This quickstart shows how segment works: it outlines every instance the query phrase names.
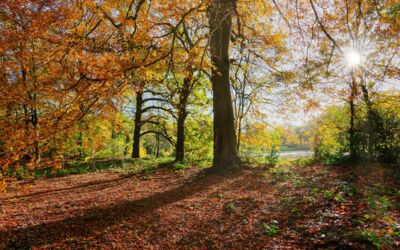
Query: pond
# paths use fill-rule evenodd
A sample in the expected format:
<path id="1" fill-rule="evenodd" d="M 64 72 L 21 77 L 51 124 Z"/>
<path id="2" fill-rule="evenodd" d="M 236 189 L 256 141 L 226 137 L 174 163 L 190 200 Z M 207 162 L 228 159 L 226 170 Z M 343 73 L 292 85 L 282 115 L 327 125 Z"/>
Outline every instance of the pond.
<path id="1" fill-rule="evenodd" d="M 314 155 L 314 151 L 309 149 L 301 149 L 297 150 L 283 151 L 276 154 L 281 158 L 288 159 L 306 158 L 313 157 Z M 263 154 L 256 154 L 246 153 L 247 154 L 242 154 L 239 156 L 246 157 L 263 157 Z M 269 153 L 264 154 L 267 158 L 269 155 Z"/>
<path id="2" fill-rule="evenodd" d="M 295 158 L 303 158 L 312 157 L 314 154 L 315 153 L 311 150 L 296 150 L 294 151 L 286 151 L 278 153 L 279 157 L 284 158 L 290 158 L 288 159 Z"/>

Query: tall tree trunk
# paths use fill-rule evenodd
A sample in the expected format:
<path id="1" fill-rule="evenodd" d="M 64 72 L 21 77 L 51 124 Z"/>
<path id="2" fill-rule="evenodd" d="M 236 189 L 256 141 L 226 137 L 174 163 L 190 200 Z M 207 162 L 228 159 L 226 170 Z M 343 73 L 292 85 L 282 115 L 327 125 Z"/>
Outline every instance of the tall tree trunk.
<path id="1" fill-rule="evenodd" d="M 38 112 L 36 107 L 33 107 L 31 113 L 31 122 L 33 126 L 34 132 L 34 153 L 36 162 L 40 162 L 41 160 L 41 158 L 39 146 L 39 128 L 40 130 Z M 34 98 L 36 98 L 36 95 L 34 95 Z"/>
<path id="2" fill-rule="evenodd" d="M 160 146 L 160 135 L 158 132 L 156 135 L 156 158 L 159 158 Z"/>
<path id="3" fill-rule="evenodd" d="M 245 118 L 247 111 L 245 111 L 245 87 L 243 87 L 242 86 L 241 91 L 237 97 L 235 98 L 239 98 L 239 107 L 237 107 L 237 111 L 236 115 L 237 125 L 236 129 L 237 135 L 237 151 L 239 154 L 240 150 L 241 143 L 242 125 L 243 119 Z"/>
<path id="4" fill-rule="evenodd" d="M 143 92 L 139 91 L 138 91 L 136 95 L 136 109 L 134 127 L 133 143 L 132 154 L 132 158 L 140 158 L 140 147 L 141 129 L 142 125 L 141 121 L 142 117 L 143 97 Z"/>
<path id="5" fill-rule="evenodd" d="M 176 162 L 181 162 L 184 160 L 185 146 L 184 147 L 185 141 L 185 123 L 187 115 L 187 104 L 190 92 L 190 88 L 191 78 L 185 76 L 184 83 L 180 92 L 179 102 L 178 109 L 177 130 L 176 156 L 175 161 Z"/>
<path id="6" fill-rule="evenodd" d="M 128 151 L 130 140 L 130 138 L 128 132 L 125 136 L 125 144 L 124 153 L 124 157 L 127 157 L 128 155 Z"/>
<path id="7" fill-rule="evenodd" d="M 366 124 L 368 132 L 368 160 L 373 160 L 375 156 L 375 138 L 374 123 L 374 119 L 372 107 L 372 103 L 369 97 L 369 92 L 365 84 L 361 84 L 361 89 L 363 93 L 363 99 L 367 109 L 367 124 Z"/>
<path id="8" fill-rule="evenodd" d="M 83 121 L 79 121 L 78 124 L 78 130 L 79 128 L 78 134 L 79 132 L 77 141 L 78 147 L 78 156 L 80 160 L 83 159 L 84 155 L 83 137 Z"/>
<path id="9" fill-rule="evenodd" d="M 349 136 L 350 158 L 351 160 L 355 160 L 356 158 L 355 139 L 355 106 L 354 102 L 356 97 L 356 85 L 354 77 L 353 76 L 352 82 L 350 86 L 351 90 L 350 99 L 349 97 L 350 111 L 350 121 Z"/>
<path id="10" fill-rule="evenodd" d="M 239 166 L 240 160 L 237 154 L 237 146 L 234 128 L 234 118 L 230 88 L 230 81 L 229 77 L 230 65 L 229 50 L 232 22 L 232 16 L 235 6 L 235 0 L 213 0 L 208 10 L 208 14 L 210 29 L 210 38 L 211 60 L 213 65 L 211 78 L 213 93 L 214 123 L 214 151 L 213 168 L 219 170 L 225 170 Z"/>
<path id="11" fill-rule="evenodd" d="M 186 116 L 187 115 L 183 114 L 178 116 L 177 125 L 177 136 L 176 151 L 176 155 L 175 162 L 182 162 L 184 159 L 184 154 L 185 150 L 184 149 L 185 133 L 185 129 L 184 127 Z"/>
<path id="12" fill-rule="evenodd" d="M 239 151 L 240 149 L 241 141 L 242 125 L 242 119 L 239 119 L 238 124 L 239 122 L 237 129 L 237 152 L 241 152 Z"/>

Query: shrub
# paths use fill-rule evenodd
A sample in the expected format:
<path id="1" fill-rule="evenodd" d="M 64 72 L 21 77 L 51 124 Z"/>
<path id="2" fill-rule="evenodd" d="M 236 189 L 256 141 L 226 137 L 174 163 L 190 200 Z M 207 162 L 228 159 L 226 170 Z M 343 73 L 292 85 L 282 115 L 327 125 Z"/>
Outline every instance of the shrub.
<path id="1" fill-rule="evenodd" d="M 342 162 L 346 159 L 346 152 L 348 152 L 348 145 L 349 145 L 347 136 L 348 126 L 348 113 L 344 107 L 330 107 L 318 118 L 314 122 L 314 128 L 312 129 L 315 158 L 327 164 L 334 164 Z"/>
<path id="2" fill-rule="evenodd" d="M 373 232 L 365 230 L 362 230 L 361 232 L 360 230 L 356 236 L 359 240 L 367 242 L 374 245 L 376 248 L 380 249 L 382 244 L 380 237 L 379 237 Z"/>

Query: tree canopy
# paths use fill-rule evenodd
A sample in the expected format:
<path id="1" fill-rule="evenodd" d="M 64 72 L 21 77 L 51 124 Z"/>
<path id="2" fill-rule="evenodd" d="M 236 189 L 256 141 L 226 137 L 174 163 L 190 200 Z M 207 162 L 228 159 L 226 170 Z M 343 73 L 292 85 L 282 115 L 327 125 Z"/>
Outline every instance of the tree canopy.
<path id="1" fill-rule="evenodd" d="M 297 111 L 316 113 L 339 102 L 341 119 L 345 124 L 332 126 L 327 119 L 312 130 L 311 125 L 296 134 L 299 144 L 314 143 L 316 147 L 327 140 L 332 142 L 339 128 L 345 142 L 336 141 L 345 153 L 350 152 L 352 158 L 366 157 L 370 160 L 380 158 L 379 150 L 396 148 L 388 137 L 397 138 L 398 131 L 387 124 L 393 115 L 398 116 L 398 107 L 385 104 L 390 100 L 396 100 L 399 94 L 394 94 L 400 77 L 399 62 L 399 2 L 394 0 L 377 1 L 319 0 L 274 1 L 218 0 L 172 1 L 149 0 L 112 1 L 5 0 L 0 5 L 0 116 L 0 166 L 4 189 L 10 173 L 22 168 L 46 168 L 52 166 L 61 167 L 68 158 L 98 157 L 107 151 L 109 156 L 175 155 L 175 162 L 183 162 L 187 154 L 207 158 L 213 155 L 215 168 L 226 170 L 240 165 L 239 156 L 251 148 L 272 149 L 277 142 L 283 143 L 294 138 L 290 128 L 281 128 L 273 122 L 275 113 L 291 113 Z M 378 128 L 385 131 L 385 141 L 375 133 Z M 367 148 L 355 145 L 357 140 L 364 142 Z M 326 112 L 337 112 L 328 108 Z"/>

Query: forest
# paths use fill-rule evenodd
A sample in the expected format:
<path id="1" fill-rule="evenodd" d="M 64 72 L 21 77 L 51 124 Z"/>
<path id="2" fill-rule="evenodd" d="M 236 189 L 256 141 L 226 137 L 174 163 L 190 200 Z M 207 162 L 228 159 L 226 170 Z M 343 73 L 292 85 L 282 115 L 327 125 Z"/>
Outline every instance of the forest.
<path id="1" fill-rule="evenodd" d="M 400 0 L 0 0 L 0 249 L 400 249 Z"/>

